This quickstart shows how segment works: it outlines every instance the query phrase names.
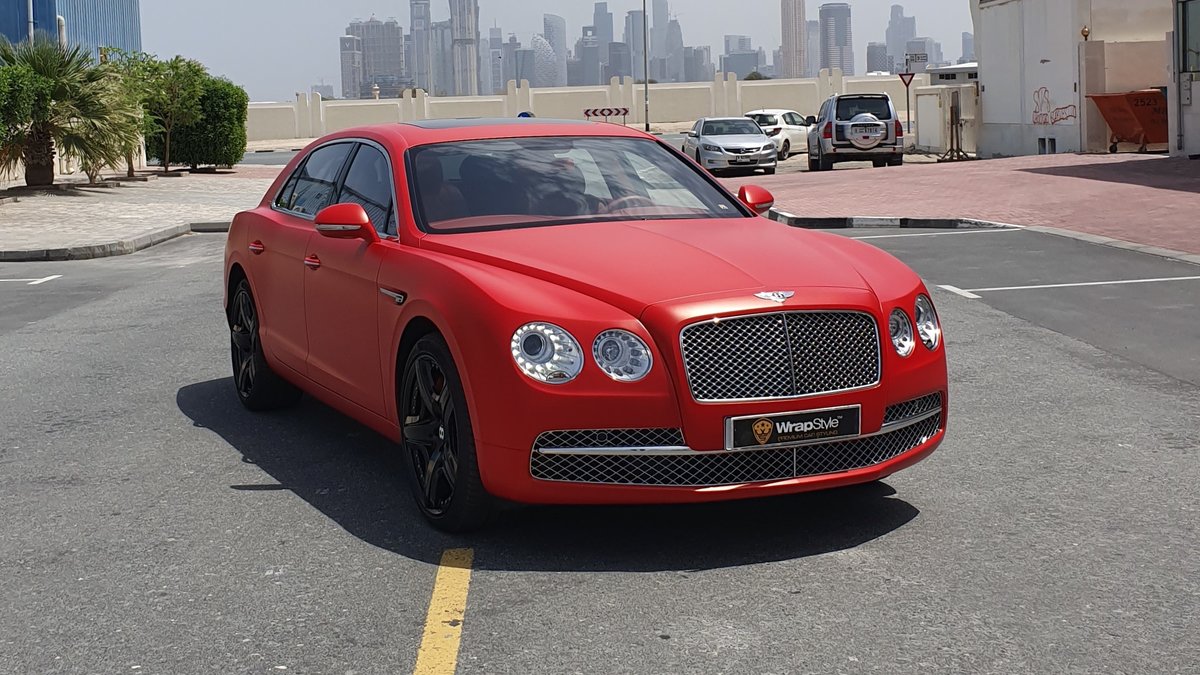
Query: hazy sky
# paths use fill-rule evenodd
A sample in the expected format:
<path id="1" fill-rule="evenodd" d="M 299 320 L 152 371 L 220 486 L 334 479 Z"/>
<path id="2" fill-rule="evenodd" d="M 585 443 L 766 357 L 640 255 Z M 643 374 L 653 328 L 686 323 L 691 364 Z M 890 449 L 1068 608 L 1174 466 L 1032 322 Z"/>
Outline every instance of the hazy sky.
<path id="1" fill-rule="evenodd" d="M 410 28 L 408 0 L 141 0 L 144 50 L 163 56 L 183 55 L 204 62 L 215 74 L 224 75 L 247 89 L 253 101 L 288 100 L 314 83 L 328 83 L 340 93 L 340 69 L 337 39 L 351 19 L 396 18 L 408 33 Z M 672 0 L 671 10 L 680 20 L 686 46 L 712 46 L 714 57 L 722 51 L 724 34 L 750 34 L 755 47 L 763 46 L 769 53 L 781 44 L 780 0 Z M 565 16 L 572 47 L 583 26 L 592 24 L 592 0 L 480 0 L 481 33 L 498 24 L 506 36 L 514 31 L 527 46 L 532 35 L 542 30 L 542 15 L 548 12 Z M 942 43 L 945 58 L 954 62 L 961 54 L 961 32 L 972 30 L 968 0 L 899 0 L 909 16 L 916 15 L 918 35 L 932 37 Z M 893 0 L 852 0 L 855 64 L 859 74 L 865 69 L 867 42 L 883 40 Z M 642 8 L 639 0 L 609 0 L 609 10 L 614 16 L 616 39 L 620 41 L 626 11 Z M 434 20 L 449 18 L 449 1 L 433 0 Z M 806 6 L 809 20 L 816 19 L 818 6 L 825 0 L 810 0 Z"/>

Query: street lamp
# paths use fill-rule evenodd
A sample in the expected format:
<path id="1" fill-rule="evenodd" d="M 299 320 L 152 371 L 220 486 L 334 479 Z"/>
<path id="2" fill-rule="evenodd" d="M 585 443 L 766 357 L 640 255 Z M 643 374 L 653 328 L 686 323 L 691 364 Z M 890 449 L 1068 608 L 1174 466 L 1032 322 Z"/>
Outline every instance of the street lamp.
<path id="1" fill-rule="evenodd" d="M 649 25 L 646 0 L 642 0 L 643 8 L 643 64 L 644 96 L 644 110 L 645 132 L 650 133 L 649 110 L 650 106 L 649 101 L 649 70 L 648 66 L 649 60 Z"/>

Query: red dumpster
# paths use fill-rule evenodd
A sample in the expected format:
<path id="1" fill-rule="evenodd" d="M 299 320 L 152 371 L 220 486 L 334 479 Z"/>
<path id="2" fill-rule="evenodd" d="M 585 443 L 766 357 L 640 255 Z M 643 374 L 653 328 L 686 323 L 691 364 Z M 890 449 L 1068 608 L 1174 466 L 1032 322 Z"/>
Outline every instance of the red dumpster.
<path id="1" fill-rule="evenodd" d="M 1167 102 L 1164 92 L 1159 89 L 1146 89 L 1122 93 L 1096 94 L 1086 96 L 1095 103 L 1111 131 L 1109 151 L 1115 153 L 1119 142 L 1136 143 L 1140 145 L 1139 152 L 1145 152 L 1148 144 L 1168 143 L 1168 123 Z"/>

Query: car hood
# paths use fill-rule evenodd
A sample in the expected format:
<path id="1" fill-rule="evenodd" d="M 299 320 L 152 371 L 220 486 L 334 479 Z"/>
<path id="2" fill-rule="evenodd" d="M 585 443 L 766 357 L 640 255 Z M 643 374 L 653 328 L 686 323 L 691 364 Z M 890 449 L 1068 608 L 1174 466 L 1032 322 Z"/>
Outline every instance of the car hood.
<path id="1" fill-rule="evenodd" d="M 654 220 L 561 225 L 486 232 L 429 235 L 423 238 L 421 248 L 466 258 L 513 271 L 575 290 L 620 308 L 636 318 L 649 306 L 678 299 L 743 291 L 751 293 L 812 287 L 871 289 L 847 256 L 838 252 L 838 240 L 827 240 L 764 218 L 690 220 Z"/>
<path id="2" fill-rule="evenodd" d="M 764 135 L 748 135 L 708 136 L 704 137 L 704 141 L 724 147 L 761 147 L 766 145 L 770 140 Z"/>

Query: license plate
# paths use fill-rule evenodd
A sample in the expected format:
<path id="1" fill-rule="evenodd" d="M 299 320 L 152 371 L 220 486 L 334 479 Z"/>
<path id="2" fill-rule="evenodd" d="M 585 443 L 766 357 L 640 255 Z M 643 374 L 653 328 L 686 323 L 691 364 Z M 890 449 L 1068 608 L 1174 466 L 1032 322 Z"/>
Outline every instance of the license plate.
<path id="1" fill-rule="evenodd" d="M 852 128 L 852 133 L 872 136 L 879 135 L 881 132 L 878 127 L 867 125 L 854 125 Z"/>
<path id="2" fill-rule="evenodd" d="M 858 436 L 861 428 L 861 406 L 856 405 L 829 409 L 730 418 L 726 419 L 726 449 L 756 448 L 802 444 Z"/>
<path id="3" fill-rule="evenodd" d="M 730 161 L 735 164 L 751 164 L 756 163 L 757 160 L 749 157 L 735 157 Z"/>

